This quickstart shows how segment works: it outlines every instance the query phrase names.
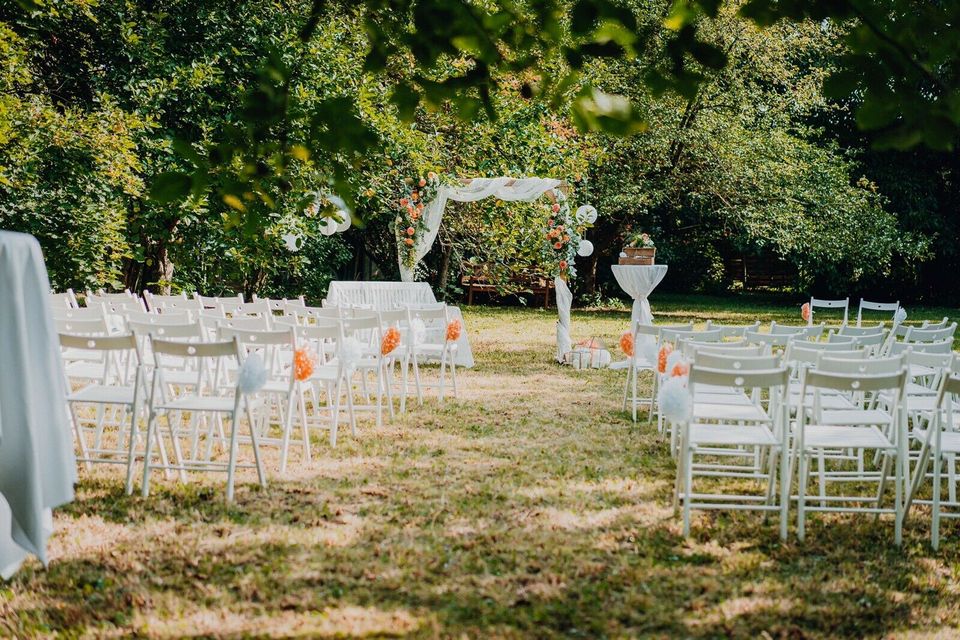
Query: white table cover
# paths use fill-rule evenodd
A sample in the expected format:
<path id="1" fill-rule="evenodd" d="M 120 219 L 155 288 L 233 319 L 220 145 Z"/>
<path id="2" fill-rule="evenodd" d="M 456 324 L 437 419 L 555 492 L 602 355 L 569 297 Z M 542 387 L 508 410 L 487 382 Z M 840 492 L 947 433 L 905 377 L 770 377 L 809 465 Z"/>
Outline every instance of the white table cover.
<path id="1" fill-rule="evenodd" d="M 40 246 L 31 235 L 0 231 L 0 382 L 0 548 L 0 570 L 5 578 L 13 573 L 29 552 L 47 564 L 46 543 L 52 531 L 51 509 L 73 500 L 76 465 L 65 403 L 66 388 L 59 348 L 48 300 L 50 288 Z"/>
<path id="2" fill-rule="evenodd" d="M 653 317 L 649 303 L 648 297 L 665 276 L 667 271 L 667 265 L 612 265 L 612 271 L 618 283 L 624 291 L 634 299 L 631 315 L 631 328 L 636 321 L 650 326 L 653 322 Z"/>
<path id="3" fill-rule="evenodd" d="M 371 281 L 331 281 L 325 302 L 330 305 L 365 305 L 378 310 L 395 309 L 404 305 L 434 304 L 438 301 L 428 283 L 420 282 Z M 474 360 L 466 326 L 461 310 L 457 307 L 447 305 L 451 319 L 460 320 L 462 329 L 461 335 L 457 342 L 456 365 L 472 369 Z"/>

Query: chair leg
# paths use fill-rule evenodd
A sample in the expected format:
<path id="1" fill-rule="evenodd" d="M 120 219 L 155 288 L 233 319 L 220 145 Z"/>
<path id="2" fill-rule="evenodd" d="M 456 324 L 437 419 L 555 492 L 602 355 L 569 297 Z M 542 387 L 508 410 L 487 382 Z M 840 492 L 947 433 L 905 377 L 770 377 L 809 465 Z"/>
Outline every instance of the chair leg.
<path id="1" fill-rule="evenodd" d="M 821 507 L 826 507 L 826 486 L 827 480 L 825 466 L 825 452 L 822 448 L 817 454 L 819 494 L 821 499 L 820 504 Z"/>
<path id="2" fill-rule="evenodd" d="M 125 486 L 125 495 L 132 495 L 133 485 L 133 478 L 135 462 L 136 443 L 138 438 L 137 429 L 137 423 L 140 412 L 139 402 L 135 402 L 131 411 L 129 440 L 128 447 L 128 455 Z"/>
<path id="3" fill-rule="evenodd" d="M 231 423 L 229 443 L 228 472 L 226 495 L 226 501 L 229 503 L 233 501 L 234 493 L 234 482 L 235 470 L 238 447 L 238 427 L 240 408 L 239 410 L 239 399 L 234 406 L 234 410 L 231 415 Z"/>
<path id="4" fill-rule="evenodd" d="M 280 457 L 279 472 L 281 475 L 285 474 L 287 465 L 289 444 L 291 435 L 293 418 L 293 412 L 295 403 L 302 401 L 301 393 L 298 393 L 299 389 L 295 389 L 294 394 L 288 396 L 287 406 L 284 413 L 283 428 Z"/>
<path id="5" fill-rule="evenodd" d="M 692 452 L 688 443 L 684 441 L 681 446 L 683 450 L 682 455 L 684 462 L 684 487 L 683 510 L 683 537 L 689 537 L 690 533 L 691 493 L 692 495 Z"/>
<path id="6" fill-rule="evenodd" d="M 782 446 L 779 457 L 780 477 L 780 539 L 785 542 L 788 538 L 788 517 L 790 493 L 791 481 L 791 470 L 789 467 L 789 452 L 787 446 Z"/>
<path id="7" fill-rule="evenodd" d="M 413 361 L 414 379 L 416 387 L 418 403 L 418 406 L 422 406 L 423 401 L 422 383 L 419 370 L 418 358 L 415 353 L 413 356 Z"/>
<path id="8" fill-rule="evenodd" d="M 85 460 L 84 465 L 87 471 L 92 470 L 92 464 L 90 460 L 90 456 L 75 408 L 73 403 L 68 403 L 68 409 L 74 431 L 82 456 Z"/>
<path id="9" fill-rule="evenodd" d="M 342 380 L 338 379 L 335 385 L 328 386 L 328 392 L 332 389 L 334 389 L 332 401 L 328 393 L 328 402 L 332 408 L 330 434 L 330 443 L 331 447 L 335 447 L 337 438 L 340 409 L 340 401 L 342 389 Z M 352 420 L 352 411 L 351 418 Z"/>
<path id="10" fill-rule="evenodd" d="M 145 448 L 143 477 L 141 491 L 142 497 L 146 498 L 149 494 L 149 486 L 151 446 L 156 430 L 156 422 L 157 418 L 155 412 L 151 410 L 149 413 L 148 418 Z"/>
<path id="11" fill-rule="evenodd" d="M 935 458 L 933 461 L 933 487 L 932 506 L 931 533 L 931 545 L 934 550 L 938 550 L 939 544 L 940 509 L 941 493 L 941 468 L 944 462 L 938 452 L 935 452 Z"/>
<path id="12" fill-rule="evenodd" d="M 903 507 L 903 487 L 904 479 L 902 469 L 902 461 L 899 456 L 894 462 L 894 475 L 895 493 L 894 500 L 895 522 L 895 545 L 899 547 L 902 543 Z"/>
<path id="13" fill-rule="evenodd" d="M 798 541 L 803 542 L 805 537 L 805 515 L 806 484 L 808 480 L 808 472 L 809 462 L 808 457 L 804 451 L 798 453 L 799 457 L 798 478 L 798 498 L 797 509 L 798 513 L 797 530 Z"/>
<path id="14" fill-rule="evenodd" d="M 259 444 L 259 438 L 256 432 L 252 408 L 248 397 L 244 395 L 243 401 L 246 406 L 246 410 L 250 431 L 252 447 L 254 455 L 258 478 L 261 487 L 266 487 L 267 481 L 265 470 L 263 466 Z M 237 431 L 234 428 L 234 433 Z"/>

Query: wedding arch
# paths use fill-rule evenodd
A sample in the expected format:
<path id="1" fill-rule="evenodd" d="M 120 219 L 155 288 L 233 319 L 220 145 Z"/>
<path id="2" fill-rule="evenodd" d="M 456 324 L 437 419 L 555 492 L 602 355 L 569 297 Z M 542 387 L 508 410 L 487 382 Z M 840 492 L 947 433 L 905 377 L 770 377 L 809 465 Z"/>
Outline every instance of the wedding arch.
<path id="1" fill-rule="evenodd" d="M 568 198 L 570 188 L 564 181 L 550 178 L 516 178 L 506 177 L 463 179 L 450 184 L 443 183 L 438 175 L 432 172 L 423 177 L 408 182 L 407 195 L 400 199 L 400 212 L 396 220 L 398 259 L 402 281 L 412 282 L 415 277 L 416 266 L 431 249 L 436 239 L 448 201 L 473 202 L 492 197 L 508 202 L 531 202 L 543 197 L 549 198 L 551 205 L 544 229 L 545 238 L 557 258 L 554 280 L 558 312 L 557 333 L 557 360 L 563 362 L 563 355 L 571 351 L 570 314 L 573 297 L 566 280 L 576 275 L 574 260 L 577 255 L 588 256 L 593 252 L 592 243 L 582 239 L 583 231 L 595 221 L 597 213 L 595 208 L 585 204 L 571 214 Z"/>

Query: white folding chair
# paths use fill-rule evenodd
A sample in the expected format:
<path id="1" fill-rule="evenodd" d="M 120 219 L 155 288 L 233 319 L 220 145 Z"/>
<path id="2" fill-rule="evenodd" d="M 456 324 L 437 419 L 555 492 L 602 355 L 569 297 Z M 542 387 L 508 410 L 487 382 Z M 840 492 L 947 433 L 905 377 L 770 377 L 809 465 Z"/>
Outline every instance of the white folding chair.
<path id="1" fill-rule="evenodd" d="M 456 367 L 457 341 L 447 340 L 447 328 L 450 321 L 446 305 L 441 303 L 437 305 L 408 306 L 408 323 L 413 333 L 412 348 L 412 360 L 419 405 L 423 400 L 423 390 L 427 385 L 421 380 L 420 365 L 429 362 L 435 361 L 439 363 L 440 370 L 439 375 L 438 396 L 440 404 L 444 402 L 446 382 L 446 369 L 450 367 L 453 396 L 458 397 L 458 384 Z"/>
<path id="2" fill-rule="evenodd" d="M 215 311 L 224 314 L 236 308 L 240 305 L 244 304 L 245 301 L 242 294 L 236 294 L 232 296 L 203 296 L 195 292 L 193 298 L 199 301 L 205 310 Z"/>
<path id="3" fill-rule="evenodd" d="M 930 422 L 925 429 L 915 431 L 915 435 L 922 444 L 913 473 L 905 507 L 904 520 L 913 504 L 925 504 L 931 507 L 931 544 L 934 550 L 939 549 L 940 535 L 940 522 L 942 518 L 960 518 L 960 507 L 955 494 L 950 496 L 946 502 L 942 498 L 942 485 L 944 478 L 944 465 L 948 470 L 948 488 L 955 488 L 955 477 L 950 482 L 949 474 L 960 452 L 960 434 L 956 427 L 956 412 L 954 406 L 960 392 L 960 376 L 953 374 L 942 376 L 937 396 L 935 409 Z M 932 495 L 930 499 L 922 499 L 917 495 L 930 476 Z M 928 472 L 931 462 L 933 463 L 932 473 Z M 952 510 L 946 513 L 942 511 L 944 507 Z"/>
<path id="4" fill-rule="evenodd" d="M 803 372 L 800 397 L 802 405 L 798 408 L 790 477 L 796 460 L 798 492 L 796 496 L 798 515 L 798 538 L 802 541 L 805 536 L 806 515 L 808 511 L 891 514 L 895 517 L 895 542 L 898 546 L 902 540 L 902 511 L 908 473 L 907 439 L 903 398 L 907 375 L 906 366 L 894 373 L 859 373 L 862 367 L 870 365 L 870 361 L 849 361 L 845 366 L 834 360 L 830 365 L 836 369 L 846 368 L 846 372 L 828 372 L 812 369 Z M 895 400 L 886 412 L 891 424 L 886 431 L 876 424 L 848 424 L 841 418 L 827 422 L 820 404 L 823 392 L 838 392 L 852 395 L 888 392 Z M 807 490 L 811 475 L 811 459 L 816 457 L 826 465 L 825 451 L 857 451 L 862 458 L 865 451 L 879 452 L 882 462 L 878 471 L 837 469 L 828 473 L 825 469 L 815 476 L 821 481 L 818 495 L 809 496 Z M 833 483 L 860 486 L 870 483 L 877 483 L 876 495 L 870 496 L 841 493 L 828 495 L 825 486 L 827 479 Z M 883 506 L 884 494 L 892 470 L 895 495 L 892 508 Z"/>
<path id="5" fill-rule="evenodd" d="M 73 391 L 68 380 L 68 394 L 66 398 L 75 435 L 82 456 L 77 459 L 89 468 L 91 463 L 125 464 L 127 468 L 125 488 L 127 495 L 131 495 L 136 446 L 139 436 L 137 427 L 146 394 L 146 388 L 139 348 L 135 337 L 131 334 L 112 336 L 90 336 L 59 334 L 61 348 L 98 353 L 102 373 L 99 379 Z M 119 408 L 123 409 L 117 421 L 118 430 L 112 447 L 103 445 L 104 408 Z M 92 442 L 88 443 L 83 427 L 84 417 L 77 408 L 92 405 L 97 408 L 92 427 L 94 432 Z M 123 428 L 128 418 L 130 427 Z"/>
<path id="6" fill-rule="evenodd" d="M 782 500 L 777 504 L 775 488 L 777 475 L 785 476 L 785 457 L 788 446 L 787 407 L 787 390 L 789 372 L 786 367 L 764 370 L 711 369 L 693 363 L 689 375 L 689 391 L 695 404 L 699 386 L 705 385 L 710 388 L 732 388 L 745 395 L 747 390 L 762 389 L 769 400 L 768 408 L 756 407 L 756 418 L 729 420 L 721 418 L 706 421 L 695 416 L 691 420 L 680 425 L 680 456 L 675 483 L 674 500 L 675 509 L 682 503 L 684 537 L 690 534 L 690 518 L 692 509 L 705 510 L 729 509 L 740 510 L 779 511 L 781 520 L 781 537 L 786 538 L 787 500 Z M 713 477 L 729 477 L 761 481 L 765 486 L 762 494 L 694 492 L 693 481 L 696 476 Z M 739 456 L 746 449 L 762 451 L 765 462 L 760 468 L 730 469 L 712 462 L 702 465 L 695 462 L 695 456 L 716 456 L 722 449 L 731 449 Z"/>
<path id="7" fill-rule="evenodd" d="M 312 349 L 318 360 L 309 377 L 303 380 L 294 380 L 294 395 L 301 423 L 307 429 L 317 426 L 328 430 L 331 447 L 336 446 L 341 413 L 341 397 L 346 394 L 347 413 L 352 435 L 357 435 L 355 410 L 351 386 L 353 374 L 352 364 L 346 362 L 343 356 L 343 335 L 339 323 L 320 323 L 312 325 L 295 327 L 296 344 L 300 347 Z M 326 398 L 327 414 L 326 419 L 321 415 L 318 390 L 322 386 Z M 313 408 L 312 415 L 307 416 L 307 395 Z"/>
<path id="8" fill-rule="evenodd" d="M 716 330 L 720 330 L 722 339 L 735 338 L 743 338 L 747 331 L 758 331 L 761 324 L 759 320 L 751 324 L 741 325 L 728 325 L 716 322 L 712 320 L 707 320 L 705 328 L 707 331 Z M 692 322 L 690 328 L 692 331 Z"/>
<path id="9" fill-rule="evenodd" d="M 638 407 L 645 405 L 649 408 L 648 415 L 648 424 L 652 423 L 656 410 L 656 404 L 659 382 L 659 378 L 657 370 L 657 353 L 662 345 L 661 332 L 675 330 L 686 335 L 693 331 L 693 323 L 678 325 L 645 325 L 635 320 L 631 328 L 634 354 L 629 360 L 628 373 L 624 388 L 623 409 L 627 409 L 628 399 L 630 403 L 633 422 L 637 422 Z M 649 400 L 638 398 L 638 376 L 641 371 L 648 371 L 652 372 L 651 394 Z M 722 329 L 715 329 L 710 332 L 710 336 L 722 335 Z M 652 341 L 652 360 L 645 352 Z"/>
<path id="10" fill-rule="evenodd" d="M 870 302 L 861 298 L 859 305 L 857 317 L 857 327 L 861 327 L 864 311 L 883 312 L 889 313 L 892 320 L 900 307 L 899 301 L 891 303 Z"/>
<path id="11" fill-rule="evenodd" d="M 151 339 L 151 345 L 155 361 L 148 424 L 142 491 L 144 497 L 149 496 L 150 469 L 162 467 L 184 471 L 225 471 L 227 475 L 226 500 L 233 501 L 235 469 L 239 467 L 256 467 L 260 486 L 266 486 L 266 475 L 263 467 L 250 399 L 242 394 L 236 383 L 228 384 L 218 380 L 213 385 L 205 385 L 199 377 L 194 392 L 168 396 L 165 392 L 163 355 L 183 359 L 209 360 L 209 369 L 220 371 L 220 362 L 228 360 L 239 366 L 240 346 L 236 340 L 208 343 L 190 343 L 156 339 Z M 183 459 L 179 442 L 183 434 L 177 423 L 169 415 L 191 413 L 213 414 L 220 424 L 220 418 L 227 417 L 230 421 L 228 462 L 223 463 L 205 459 Z M 161 415 L 167 416 L 168 431 L 176 456 L 176 464 L 156 465 L 151 461 L 151 444 L 154 438 L 161 439 L 158 420 Z M 255 461 L 253 465 L 238 465 L 238 441 L 243 409 L 246 413 Z"/>
<path id="12" fill-rule="evenodd" d="M 55 310 L 60 309 L 75 309 L 79 307 L 76 297 L 72 289 L 68 289 L 64 292 L 51 292 L 48 297 L 48 300 L 50 308 Z"/>
<path id="13" fill-rule="evenodd" d="M 814 317 L 817 308 L 826 309 L 842 309 L 843 313 L 843 325 L 848 324 L 849 304 L 849 298 L 841 299 L 819 299 L 811 296 L 810 303 L 810 312 L 808 324 L 812 326 L 814 321 Z"/>

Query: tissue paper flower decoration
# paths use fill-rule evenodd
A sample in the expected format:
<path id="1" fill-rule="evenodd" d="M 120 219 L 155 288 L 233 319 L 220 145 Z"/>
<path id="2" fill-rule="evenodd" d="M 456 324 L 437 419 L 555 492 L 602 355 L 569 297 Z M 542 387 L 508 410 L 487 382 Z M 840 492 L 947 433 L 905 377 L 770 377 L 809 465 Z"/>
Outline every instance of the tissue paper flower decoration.
<path id="1" fill-rule="evenodd" d="M 461 335 L 461 331 L 462 327 L 460 322 L 457 318 L 448 324 L 446 328 L 446 341 L 455 341 L 459 339 Z"/>
<path id="2" fill-rule="evenodd" d="M 674 424 L 687 422 L 692 414 L 692 401 L 686 383 L 686 377 L 672 377 L 661 386 L 659 397 L 659 409 L 666 420 Z"/>
<path id="3" fill-rule="evenodd" d="M 689 373 L 689 364 L 684 361 L 680 361 L 675 364 L 670 370 L 670 377 L 686 377 Z"/>
<path id="4" fill-rule="evenodd" d="M 673 351 L 673 346 L 669 343 L 664 343 L 659 350 L 657 358 L 658 370 L 662 375 L 667 372 L 667 359 Z"/>
<path id="5" fill-rule="evenodd" d="M 310 377 L 314 370 L 316 362 L 316 356 L 313 351 L 306 347 L 302 347 L 295 350 L 294 355 L 294 371 L 295 379 L 299 381 L 303 381 Z"/>
<path id="6" fill-rule="evenodd" d="M 244 361 L 238 373 L 238 387 L 241 393 L 245 395 L 253 394 L 260 390 L 265 384 L 267 377 L 267 372 L 262 358 L 257 354 L 250 354 Z"/>
<path id="7" fill-rule="evenodd" d="M 353 370 L 362 357 L 363 352 L 362 345 L 357 339 L 348 337 L 341 341 L 338 356 L 341 362 L 343 369 L 349 371 Z"/>
<path id="8" fill-rule="evenodd" d="M 384 356 L 388 355 L 394 351 L 399 345 L 401 338 L 399 330 L 395 327 L 390 327 L 384 334 L 381 343 L 381 354 Z"/>
<path id="9" fill-rule="evenodd" d="M 620 338 L 619 345 L 624 354 L 629 357 L 634 355 L 634 341 L 633 334 L 629 331 L 625 331 Z"/>
<path id="10" fill-rule="evenodd" d="M 803 320 L 809 322 L 811 317 L 811 308 L 809 303 L 804 303 L 801 307 L 801 316 Z"/>

